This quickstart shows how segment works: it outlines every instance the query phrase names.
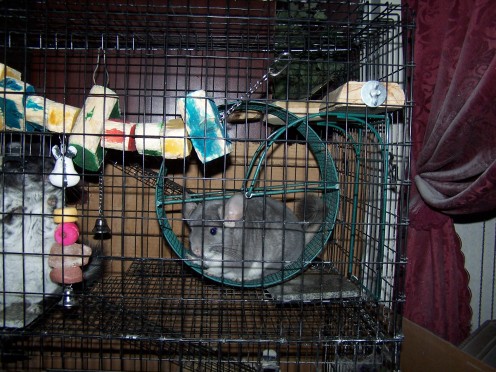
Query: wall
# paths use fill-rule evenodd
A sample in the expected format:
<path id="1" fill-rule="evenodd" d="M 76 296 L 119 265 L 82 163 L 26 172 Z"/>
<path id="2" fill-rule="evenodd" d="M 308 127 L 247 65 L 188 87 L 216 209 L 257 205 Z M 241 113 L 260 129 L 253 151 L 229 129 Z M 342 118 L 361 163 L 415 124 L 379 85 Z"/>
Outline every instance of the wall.
<path id="1" fill-rule="evenodd" d="M 459 222 L 455 224 L 455 228 L 461 239 L 462 243 L 462 250 L 465 256 L 465 266 L 470 276 L 470 280 L 469 285 L 472 295 L 471 305 L 473 314 L 472 323 L 472 330 L 474 330 L 486 320 L 495 318 L 496 296 L 496 287 L 495 283 L 496 267 L 496 218 L 493 217 L 483 221 L 469 222 Z"/>

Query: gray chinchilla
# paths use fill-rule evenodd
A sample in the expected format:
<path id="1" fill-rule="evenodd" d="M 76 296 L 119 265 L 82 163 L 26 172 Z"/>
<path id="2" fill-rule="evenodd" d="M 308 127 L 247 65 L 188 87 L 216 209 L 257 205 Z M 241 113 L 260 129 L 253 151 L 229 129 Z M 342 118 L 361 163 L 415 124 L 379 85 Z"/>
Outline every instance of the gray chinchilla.
<path id="1" fill-rule="evenodd" d="M 324 219 L 324 202 L 318 195 L 308 194 L 297 206 L 298 217 L 280 201 L 267 197 L 246 198 L 242 193 L 237 193 L 227 200 L 210 200 L 202 203 L 186 202 L 183 211 L 183 217 L 191 229 L 189 237 L 191 253 L 187 258 L 202 266 L 206 275 L 227 279 L 239 282 L 259 279 L 279 271 L 292 262 L 301 259 L 304 248 L 319 229 Z"/>

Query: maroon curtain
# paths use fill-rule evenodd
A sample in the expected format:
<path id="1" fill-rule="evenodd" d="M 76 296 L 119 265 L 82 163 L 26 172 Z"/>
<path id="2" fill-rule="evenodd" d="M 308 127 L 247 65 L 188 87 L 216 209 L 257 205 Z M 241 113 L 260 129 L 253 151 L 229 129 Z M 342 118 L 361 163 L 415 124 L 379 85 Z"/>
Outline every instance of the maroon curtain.
<path id="1" fill-rule="evenodd" d="M 461 245 L 455 233 L 451 216 L 473 214 L 496 210 L 496 5 L 493 0 L 403 0 L 416 14 L 413 86 L 412 174 L 414 181 L 410 201 L 410 222 L 407 251 L 408 261 L 405 288 L 407 297 L 404 316 L 457 345 L 470 333 L 471 314 L 467 272 L 465 271 Z"/>

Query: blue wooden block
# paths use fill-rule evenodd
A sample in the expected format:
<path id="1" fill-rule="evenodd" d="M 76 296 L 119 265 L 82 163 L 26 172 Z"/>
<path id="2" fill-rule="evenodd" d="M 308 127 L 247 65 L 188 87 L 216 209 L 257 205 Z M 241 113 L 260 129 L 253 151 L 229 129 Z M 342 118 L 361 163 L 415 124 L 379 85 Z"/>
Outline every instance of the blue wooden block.
<path id="1" fill-rule="evenodd" d="M 189 94 L 184 98 L 177 99 L 177 108 L 183 119 L 190 139 L 197 154 L 201 162 L 205 163 L 226 155 L 232 151 L 232 144 L 230 140 L 223 124 L 221 123 L 218 108 L 212 100 L 206 97 L 205 91 L 199 90 Z"/>
<path id="2" fill-rule="evenodd" d="M 32 130 L 32 127 L 26 128 L 24 107 L 27 95 L 36 93 L 33 86 L 16 79 L 8 77 L 0 81 L 0 109 L 3 113 L 6 127 L 9 129 L 19 131 Z"/>

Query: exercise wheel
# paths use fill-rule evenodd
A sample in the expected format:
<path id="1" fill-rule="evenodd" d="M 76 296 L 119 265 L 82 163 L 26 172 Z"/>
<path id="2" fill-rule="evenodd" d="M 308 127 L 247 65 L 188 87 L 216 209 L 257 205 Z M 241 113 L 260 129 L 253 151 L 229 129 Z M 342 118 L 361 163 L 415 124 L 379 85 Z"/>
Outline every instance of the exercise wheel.
<path id="1" fill-rule="evenodd" d="M 271 134 L 268 139 L 263 141 L 253 155 L 246 172 L 243 184 L 240 190 L 207 191 L 200 194 L 188 194 L 186 200 L 182 191 L 170 183 L 166 177 L 167 169 L 163 162 L 158 176 L 156 190 L 156 210 L 162 232 L 167 241 L 175 253 L 189 266 L 197 272 L 212 280 L 226 285 L 249 288 L 272 286 L 287 280 L 301 272 L 320 253 L 327 242 L 333 230 L 337 214 L 339 202 L 339 193 L 337 173 L 334 162 L 328 150 L 327 146 L 317 134 L 308 124 L 309 117 L 299 118 L 293 114 L 279 107 L 255 101 L 250 101 L 238 109 L 245 110 L 254 110 L 275 116 L 288 123 Z M 320 230 L 306 246 L 301 258 L 285 266 L 282 270 L 259 279 L 237 282 L 223 278 L 206 275 L 203 271 L 202 267 L 186 259 L 187 249 L 181 242 L 173 231 L 168 219 L 165 206 L 172 204 L 182 203 L 185 201 L 198 202 L 215 199 L 222 199 L 228 197 L 236 192 L 243 192 L 247 197 L 317 191 L 322 193 L 325 204 L 326 217 Z M 294 128 L 305 140 L 317 163 L 321 179 L 317 182 L 304 182 L 286 183 L 282 186 L 259 187 L 257 183 L 262 167 L 272 145 L 283 138 L 288 128 Z M 218 107 L 221 112 L 225 107 Z"/>

